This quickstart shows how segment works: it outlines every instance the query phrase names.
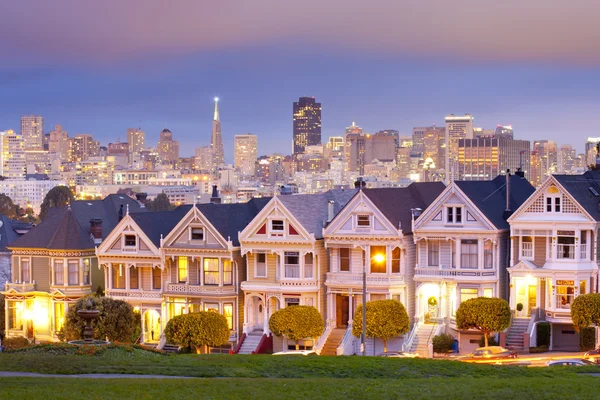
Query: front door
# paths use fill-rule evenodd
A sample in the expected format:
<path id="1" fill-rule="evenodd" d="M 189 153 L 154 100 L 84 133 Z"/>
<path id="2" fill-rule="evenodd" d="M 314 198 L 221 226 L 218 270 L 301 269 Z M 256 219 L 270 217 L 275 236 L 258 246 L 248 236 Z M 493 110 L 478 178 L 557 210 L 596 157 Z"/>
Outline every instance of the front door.
<path id="1" fill-rule="evenodd" d="M 255 298 L 255 314 L 254 329 L 261 330 L 265 329 L 264 328 L 264 314 L 263 314 L 265 311 L 263 306 L 263 302 L 257 298 Z"/>
<path id="2" fill-rule="evenodd" d="M 528 286 L 528 315 L 531 315 L 532 309 L 533 308 L 537 307 L 536 294 L 537 290 L 537 286 L 530 286 L 532 285 Z"/>
<path id="3" fill-rule="evenodd" d="M 336 327 L 340 327 L 343 328 L 347 327 L 348 322 L 350 317 L 349 314 L 349 296 L 345 296 L 337 293 L 336 298 Z"/>

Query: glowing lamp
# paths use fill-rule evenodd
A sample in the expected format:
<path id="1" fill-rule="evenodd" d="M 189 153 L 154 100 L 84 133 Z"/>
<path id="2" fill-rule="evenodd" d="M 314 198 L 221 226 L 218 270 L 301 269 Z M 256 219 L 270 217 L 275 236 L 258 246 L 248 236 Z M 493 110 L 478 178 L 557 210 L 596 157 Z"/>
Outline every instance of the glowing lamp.
<path id="1" fill-rule="evenodd" d="M 373 258 L 375 262 L 380 263 L 384 262 L 385 260 L 385 256 L 382 254 L 376 254 Z"/>

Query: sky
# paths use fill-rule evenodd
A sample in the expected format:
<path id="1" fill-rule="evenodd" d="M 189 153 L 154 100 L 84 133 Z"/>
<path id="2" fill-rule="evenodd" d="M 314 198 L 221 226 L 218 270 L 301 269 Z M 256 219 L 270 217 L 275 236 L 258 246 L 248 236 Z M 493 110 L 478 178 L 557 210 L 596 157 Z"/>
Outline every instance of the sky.
<path id="1" fill-rule="evenodd" d="M 71 135 L 90 132 L 104 145 L 119 138 L 124 142 L 127 127 L 141 127 L 146 133 L 146 143 L 154 146 L 162 129 L 168 127 L 180 143 L 181 156 L 193 155 L 193 148 L 210 144 L 213 98 L 218 95 L 226 159 L 233 160 L 233 135 L 251 132 L 259 136 L 259 154 L 292 152 L 292 104 L 299 96 L 314 96 L 322 105 L 322 138 L 339 135 L 354 121 L 368 132 L 394 128 L 409 136 L 413 127 L 443 123 L 445 115 L 472 113 L 478 127 L 493 128 L 499 124 L 512 124 L 517 139 L 551 139 L 561 144 L 572 144 L 581 152 L 587 136 L 599 137 L 600 89 L 600 2 L 593 0 L 409 0 L 305 0 L 292 2 L 276 0 L 180 0 L 168 3 L 162 0 L 105 0 L 97 3 L 74 0 L 21 0 L 0 5 L 0 130 L 18 129 L 21 115 L 44 115 L 46 132 L 59 123 Z"/>

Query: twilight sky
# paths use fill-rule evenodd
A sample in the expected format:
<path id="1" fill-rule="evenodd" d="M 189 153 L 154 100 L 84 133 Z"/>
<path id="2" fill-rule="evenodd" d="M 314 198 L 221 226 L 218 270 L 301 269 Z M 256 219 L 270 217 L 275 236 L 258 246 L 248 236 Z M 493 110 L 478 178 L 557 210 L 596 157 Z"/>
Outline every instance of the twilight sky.
<path id="1" fill-rule="evenodd" d="M 176 0 L 105 0 L 97 3 L 74 0 L 21 0 L 0 5 L 0 129 L 18 129 L 21 114 L 42 114 L 46 119 L 46 130 L 59 123 L 71 134 L 92 133 L 105 145 L 119 137 L 124 141 L 126 128 L 141 126 L 147 135 L 147 143 L 155 144 L 160 130 L 167 126 L 180 142 L 182 156 L 191 155 L 194 147 L 209 144 L 212 114 L 212 97 L 219 95 L 226 159 L 231 161 L 233 134 L 252 132 L 259 135 L 259 153 L 291 152 L 292 102 L 300 96 L 315 96 L 323 105 L 323 138 L 340 134 L 354 120 L 368 132 L 393 128 L 409 135 L 413 126 L 443 123 L 444 114 L 473 113 L 478 127 L 491 128 L 499 124 L 513 124 L 517 138 L 548 139 L 574 144 L 580 152 L 587 136 L 599 136 L 600 92 L 600 2 L 593 0 L 370 0 L 306 0 L 293 2 L 276 0 Z"/>

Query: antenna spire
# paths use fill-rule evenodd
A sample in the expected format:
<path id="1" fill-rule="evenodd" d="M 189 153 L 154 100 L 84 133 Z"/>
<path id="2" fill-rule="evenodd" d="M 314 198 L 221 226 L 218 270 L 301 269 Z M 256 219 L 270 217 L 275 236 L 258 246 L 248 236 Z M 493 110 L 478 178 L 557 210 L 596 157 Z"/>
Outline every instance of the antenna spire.
<path id="1" fill-rule="evenodd" d="M 219 121 L 219 113 L 218 106 L 219 98 L 217 97 L 215 97 L 214 100 L 215 103 L 214 116 L 213 120 L 218 121 Z"/>

